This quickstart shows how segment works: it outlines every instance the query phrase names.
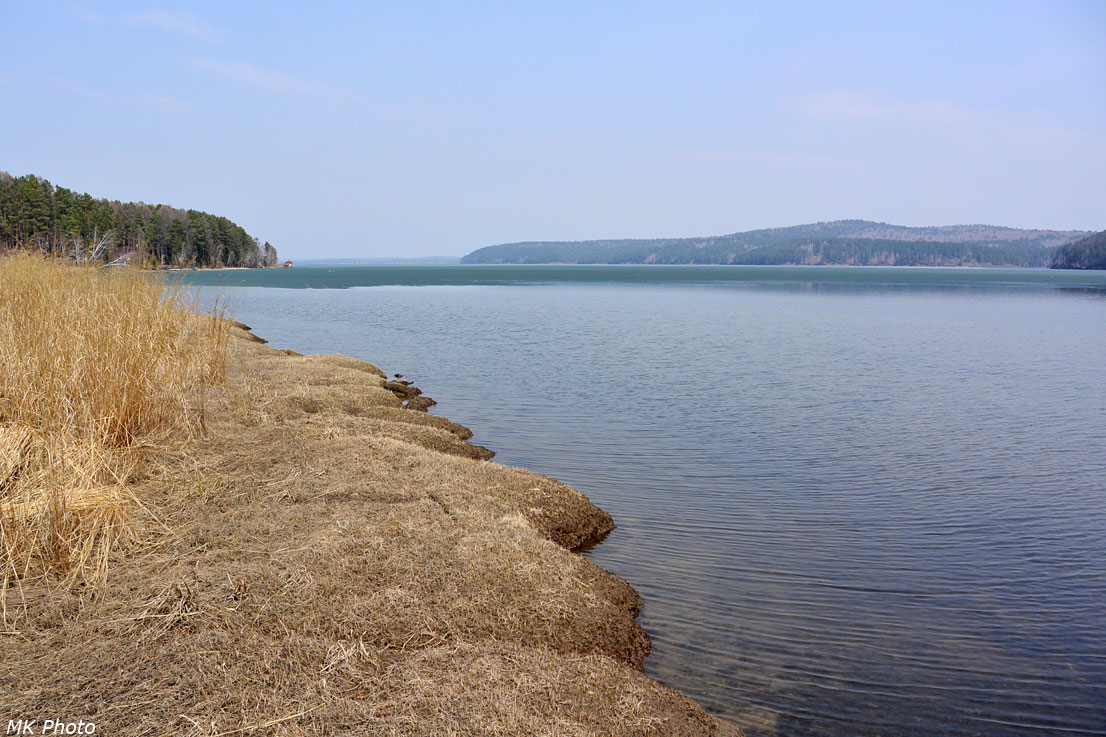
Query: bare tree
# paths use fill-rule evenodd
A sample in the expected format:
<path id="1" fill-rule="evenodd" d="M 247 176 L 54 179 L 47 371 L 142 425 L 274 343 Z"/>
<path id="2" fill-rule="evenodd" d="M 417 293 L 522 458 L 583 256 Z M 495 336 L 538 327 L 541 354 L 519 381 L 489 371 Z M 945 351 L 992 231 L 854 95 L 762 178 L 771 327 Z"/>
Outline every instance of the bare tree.
<path id="1" fill-rule="evenodd" d="M 83 241 L 79 236 L 74 239 L 74 260 L 81 263 L 95 262 L 101 260 L 106 252 L 110 249 L 114 241 L 114 231 L 108 230 L 101 236 L 96 241 L 90 250 L 85 250 Z"/>

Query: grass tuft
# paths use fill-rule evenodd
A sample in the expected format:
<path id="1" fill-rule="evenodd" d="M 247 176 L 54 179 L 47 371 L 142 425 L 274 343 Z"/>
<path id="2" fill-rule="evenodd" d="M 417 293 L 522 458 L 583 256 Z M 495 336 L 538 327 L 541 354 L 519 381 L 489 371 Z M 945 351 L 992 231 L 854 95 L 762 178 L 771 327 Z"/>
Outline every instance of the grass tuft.
<path id="1" fill-rule="evenodd" d="M 109 552 L 131 534 L 134 499 L 125 486 L 149 452 L 202 428 L 202 387 L 225 379 L 226 323 L 216 314 L 202 316 L 192 311 L 181 290 L 167 288 L 157 276 L 129 269 L 105 269 L 21 254 L 0 256 L 0 576 L 0 590 L 14 582 L 44 576 L 91 580 L 104 576 Z"/>

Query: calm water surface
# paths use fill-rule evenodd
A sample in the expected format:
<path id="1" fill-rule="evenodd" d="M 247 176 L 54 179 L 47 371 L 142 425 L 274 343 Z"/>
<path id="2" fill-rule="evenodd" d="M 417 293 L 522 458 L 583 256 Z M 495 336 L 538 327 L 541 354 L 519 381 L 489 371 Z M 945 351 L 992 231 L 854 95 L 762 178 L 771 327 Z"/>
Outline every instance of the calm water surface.
<path id="1" fill-rule="evenodd" d="M 646 601 L 641 621 L 655 642 L 647 671 L 758 735 L 1106 735 L 1106 273 L 818 267 L 299 267 L 281 271 L 197 273 L 190 280 L 228 298 L 237 316 L 275 344 L 305 352 L 343 352 L 406 375 L 441 403 L 436 409 L 471 428 L 502 462 L 547 473 L 577 487 L 614 516 L 619 529 L 587 555 L 631 582 Z"/>

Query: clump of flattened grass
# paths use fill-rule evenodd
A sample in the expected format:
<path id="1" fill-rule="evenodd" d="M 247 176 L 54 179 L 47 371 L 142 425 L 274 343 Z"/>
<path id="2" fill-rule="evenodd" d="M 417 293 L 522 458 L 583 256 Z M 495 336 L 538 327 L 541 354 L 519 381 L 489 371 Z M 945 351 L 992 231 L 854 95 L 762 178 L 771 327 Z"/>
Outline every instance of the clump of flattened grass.
<path id="1" fill-rule="evenodd" d="M 196 432 L 203 420 L 198 388 L 224 379 L 227 326 L 217 315 L 201 316 L 191 311 L 180 290 L 167 290 L 158 277 L 130 269 L 105 269 L 23 254 L 0 256 L 0 580 L 0 596 L 11 582 L 46 575 L 93 579 L 103 574 L 108 552 L 128 534 L 135 500 L 124 485 L 148 452 L 169 440 Z"/>

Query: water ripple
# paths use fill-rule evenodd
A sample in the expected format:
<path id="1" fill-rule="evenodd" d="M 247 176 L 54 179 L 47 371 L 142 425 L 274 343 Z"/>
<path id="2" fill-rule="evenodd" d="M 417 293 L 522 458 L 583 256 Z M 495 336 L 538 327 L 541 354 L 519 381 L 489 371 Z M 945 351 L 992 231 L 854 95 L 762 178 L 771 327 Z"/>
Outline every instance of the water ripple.
<path id="1" fill-rule="evenodd" d="M 277 344 L 308 352 L 340 352 L 363 357 L 413 378 L 450 418 L 470 426 L 503 462 L 529 467 L 571 483 L 613 514 L 619 528 L 588 556 L 631 581 L 645 601 L 641 621 L 655 641 L 647 672 L 743 724 L 751 735 L 1014 735 L 1106 733 L 1106 308 L 1099 276 L 1058 291 L 1051 275 L 975 273 L 822 272 L 804 285 L 800 271 L 752 272 L 757 283 L 698 283 L 681 270 L 675 286 L 629 271 L 573 285 L 571 269 L 539 286 L 441 286 L 332 290 L 239 289 L 230 295 L 239 317 Z M 468 283 L 507 283 L 483 272 Z M 391 271 L 379 279 L 425 278 Z"/>

